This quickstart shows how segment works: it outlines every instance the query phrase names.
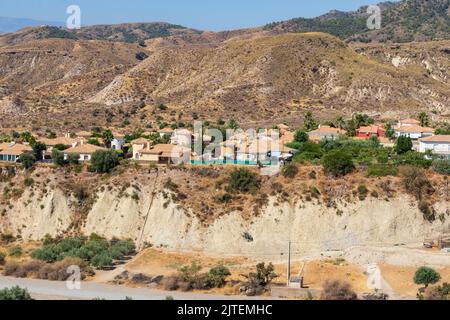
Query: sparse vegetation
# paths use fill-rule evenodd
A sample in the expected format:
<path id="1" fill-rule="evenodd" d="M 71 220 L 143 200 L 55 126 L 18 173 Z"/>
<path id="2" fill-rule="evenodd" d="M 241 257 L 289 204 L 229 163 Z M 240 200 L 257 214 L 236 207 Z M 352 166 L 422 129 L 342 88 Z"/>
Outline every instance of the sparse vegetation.
<path id="1" fill-rule="evenodd" d="M 321 298 L 321 300 L 337 300 L 342 301 L 353 300 L 357 300 L 357 294 L 354 292 L 349 283 L 343 282 L 336 280 L 329 280 L 324 283 Z"/>
<path id="2" fill-rule="evenodd" d="M 345 175 L 353 171 L 354 167 L 352 158 L 349 154 L 342 150 L 332 150 L 324 156 L 323 161 L 323 165 L 326 172 L 331 174 L 336 177 Z"/>
<path id="3" fill-rule="evenodd" d="M 246 169 L 242 168 L 241 169 L 237 169 L 230 173 L 229 180 L 230 178 L 230 189 L 235 192 L 241 192 L 246 193 L 251 192 L 256 192 L 260 184 L 257 174 Z"/>
<path id="4" fill-rule="evenodd" d="M 16 300 L 18 301 L 33 300 L 27 289 L 20 288 L 19 286 L 14 286 L 16 287 L 1 289 L 0 292 L 0 301 L 11 301 Z"/>

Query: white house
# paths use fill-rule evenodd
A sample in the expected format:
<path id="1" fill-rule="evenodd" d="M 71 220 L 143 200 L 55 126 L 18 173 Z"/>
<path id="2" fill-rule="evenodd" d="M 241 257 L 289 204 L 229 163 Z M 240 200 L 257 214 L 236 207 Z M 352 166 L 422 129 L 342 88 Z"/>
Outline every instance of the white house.
<path id="1" fill-rule="evenodd" d="M 450 157 L 450 135 L 435 135 L 437 136 L 432 136 L 420 139 L 419 142 L 419 151 L 423 153 L 430 151 L 435 155 L 439 155 L 443 156 Z"/>
<path id="2" fill-rule="evenodd" d="M 432 128 L 410 125 L 406 126 L 403 126 L 395 128 L 395 134 L 397 138 L 402 136 L 411 138 L 411 139 L 415 140 L 426 137 L 432 136 L 434 133 L 434 129 Z"/>
<path id="3" fill-rule="evenodd" d="M 85 143 L 84 143 L 82 139 L 81 141 L 73 143 L 72 147 L 63 151 L 65 161 L 69 158 L 69 154 L 75 154 L 79 155 L 79 161 L 82 162 L 86 162 L 91 160 L 93 154 L 97 151 L 105 151 L 108 149 Z"/>
<path id="4" fill-rule="evenodd" d="M 114 132 L 114 137 L 112 141 L 111 142 L 111 149 L 116 150 L 122 150 L 125 143 L 125 137 L 123 134 L 115 133 Z"/>
<path id="5" fill-rule="evenodd" d="M 171 138 L 171 144 L 186 147 L 190 147 L 192 144 L 194 137 L 192 133 L 189 130 L 185 129 L 178 129 L 174 130 L 172 135 Z"/>

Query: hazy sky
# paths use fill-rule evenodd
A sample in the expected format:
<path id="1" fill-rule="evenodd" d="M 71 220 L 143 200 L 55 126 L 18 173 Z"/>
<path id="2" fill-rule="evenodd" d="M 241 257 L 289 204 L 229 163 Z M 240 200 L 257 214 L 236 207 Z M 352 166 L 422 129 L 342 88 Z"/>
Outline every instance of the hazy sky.
<path id="1" fill-rule="evenodd" d="M 311 17 L 320 15 L 332 9 L 336 9 L 345 11 L 358 9 L 361 5 L 375 4 L 380 1 L 368 0 L 68 0 L 0 0 L 0 17 L 8 17 L 29 18 L 48 21 L 66 21 L 66 7 L 73 4 L 80 5 L 82 12 L 82 25 L 107 23 L 164 21 L 204 30 L 220 30 L 259 26 L 271 22 L 297 17 Z"/>

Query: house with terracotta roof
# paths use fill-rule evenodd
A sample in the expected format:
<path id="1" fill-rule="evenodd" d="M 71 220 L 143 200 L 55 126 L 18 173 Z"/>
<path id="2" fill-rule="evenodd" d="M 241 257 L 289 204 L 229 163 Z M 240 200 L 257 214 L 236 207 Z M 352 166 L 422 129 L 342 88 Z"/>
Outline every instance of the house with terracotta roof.
<path id="1" fill-rule="evenodd" d="M 30 153 L 31 153 L 33 149 L 28 145 L 20 144 L 13 142 L 11 143 L 4 143 L 0 144 L 0 161 L 5 162 L 17 162 L 23 154 Z"/>
<path id="2" fill-rule="evenodd" d="M 398 126 L 393 130 L 395 130 L 395 134 L 397 138 L 402 136 L 404 137 L 408 137 L 414 140 L 415 140 L 426 137 L 432 136 L 434 133 L 435 129 L 427 127 L 422 127 L 419 125 L 408 125 L 404 126 Z"/>
<path id="3" fill-rule="evenodd" d="M 146 149 L 150 149 L 151 143 L 150 141 L 144 138 L 139 138 L 132 141 L 131 140 L 131 144 L 133 152 L 133 159 L 137 161 L 141 160 L 141 155 L 140 151 Z"/>
<path id="4" fill-rule="evenodd" d="M 398 127 L 413 126 L 419 126 L 421 125 L 420 121 L 419 121 L 415 119 L 403 119 L 405 120 L 400 120 L 398 124 Z"/>
<path id="5" fill-rule="evenodd" d="M 386 132 L 384 126 L 382 125 L 372 125 L 368 126 L 363 126 L 356 130 L 357 132 L 357 137 L 360 138 L 370 139 L 371 137 L 375 137 L 379 138 L 384 136 Z"/>
<path id="6" fill-rule="evenodd" d="M 324 125 L 322 125 L 316 130 L 312 131 L 308 133 L 310 140 L 314 142 L 319 142 L 323 140 L 334 140 L 338 139 L 340 135 L 345 135 L 345 130 Z"/>
<path id="7" fill-rule="evenodd" d="M 419 152 L 425 153 L 430 151 L 434 155 L 438 155 L 450 158 L 450 135 L 434 135 L 436 136 L 431 136 L 419 139 Z"/>
<path id="8" fill-rule="evenodd" d="M 191 155 L 191 150 L 188 148 L 182 146 L 178 146 L 170 144 L 157 144 L 159 145 L 150 146 L 139 151 L 138 158 L 137 160 L 142 161 L 155 163 L 160 164 L 175 164 L 186 163 L 190 161 Z"/>
<path id="9" fill-rule="evenodd" d="M 107 151 L 108 149 L 90 144 L 85 143 L 82 139 L 81 141 L 77 141 L 72 144 L 72 147 L 63 151 L 64 159 L 67 160 L 69 156 L 69 154 L 75 154 L 79 155 L 79 161 L 82 162 L 87 162 L 91 160 L 93 154 L 97 151 Z"/>

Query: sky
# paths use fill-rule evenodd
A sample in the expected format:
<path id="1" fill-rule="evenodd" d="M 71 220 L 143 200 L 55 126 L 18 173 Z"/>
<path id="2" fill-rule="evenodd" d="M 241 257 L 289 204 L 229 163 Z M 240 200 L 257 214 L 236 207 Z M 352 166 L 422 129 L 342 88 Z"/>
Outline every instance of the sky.
<path id="1" fill-rule="evenodd" d="M 69 5 L 78 5 L 81 9 L 82 25 L 103 24 L 130 22 L 146 22 L 163 21 L 203 30 L 217 31 L 260 26 L 275 21 L 279 21 L 297 17 L 314 17 L 325 13 L 333 9 L 345 11 L 355 10 L 363 5 L 375 4 L 381 1 L 367 0 L 0 0 L 0 17 L 28 18 L 37 20 L 65 22 L 67 18 L 66 10 Z"/>

